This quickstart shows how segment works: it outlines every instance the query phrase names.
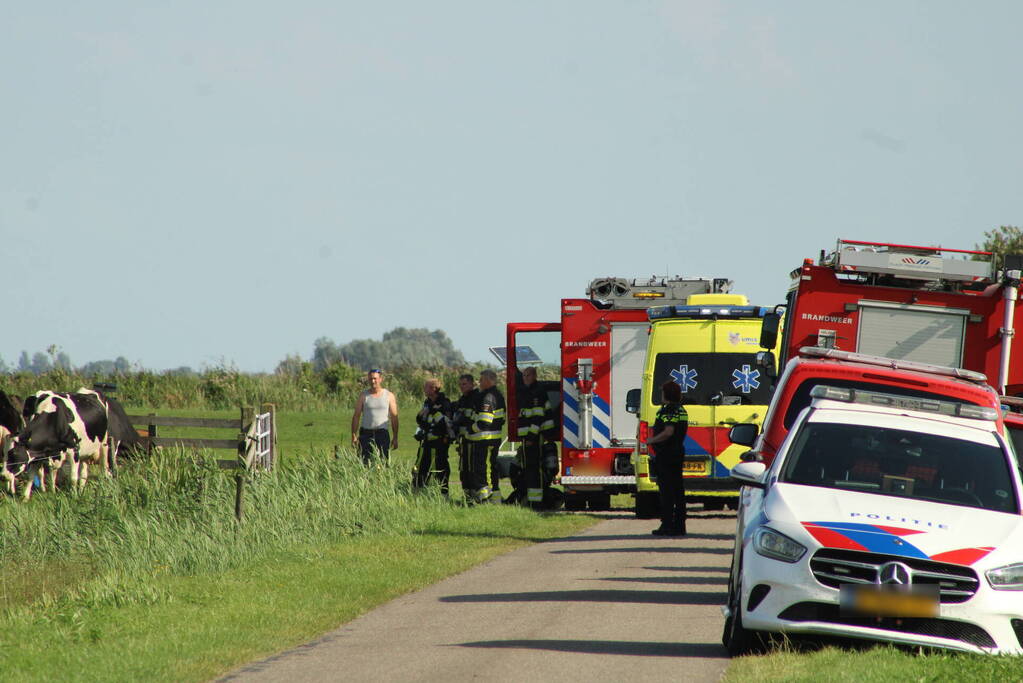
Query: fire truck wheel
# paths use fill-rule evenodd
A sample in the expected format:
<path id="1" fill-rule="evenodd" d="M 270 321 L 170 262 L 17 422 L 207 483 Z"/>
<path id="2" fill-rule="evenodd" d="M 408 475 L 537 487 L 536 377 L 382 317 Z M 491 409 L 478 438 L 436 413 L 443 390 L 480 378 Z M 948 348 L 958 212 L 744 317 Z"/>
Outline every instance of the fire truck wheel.
<path id="1" fill-rule="evenodd" d="M 610 494 L 604 493 L 594 493 L 589 496 L 588 502 L 590 510 L 597 511 L 608 511 L 611 507 L 611 498 Z"/>
<path id="2" fill-rule="evenodd" d="M 654 492 L 638 492 L 635 497 L 635 513 L 637 517 L 641 519 L 649 519 L 658 517 L 660 513 L 659 495 Z"/>
<path id="3" fill-rule="evenodd" d="M 578 493 L 566 493 L 564 505 L 567 511 L 578 511 L 585 510 L 586 506 L 586 495 Z"/>

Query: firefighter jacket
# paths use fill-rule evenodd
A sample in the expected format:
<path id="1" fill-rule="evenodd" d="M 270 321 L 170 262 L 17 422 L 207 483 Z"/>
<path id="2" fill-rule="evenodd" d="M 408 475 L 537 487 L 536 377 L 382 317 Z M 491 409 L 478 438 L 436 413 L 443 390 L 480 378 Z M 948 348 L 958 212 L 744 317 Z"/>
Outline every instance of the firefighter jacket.
<path id="1" fill-rule="evenodd" d="M 454 438 L 454 434 L 451 425 L 452 404 L 443 392 L 439 392 L 434 400 L 426 399 L 421 409 L 416 416 L 416 421 L 424 436 L 424 441 L 431 442 Z"/>
<path id="2" fill-rule="evenodd" d="M 475 406 L 479 391 L 476 387 L 468 392 L 468 393 L 461 395 L 453 405 L 453 423 L 457 436 L 461 438 L 467 437 L 471 426 L 473 422 L 473 417 L 475 413 Z"/>
<path id="3" fill-rule="evenodd" d="M 529 438 L 536 438 L 542 435 L 549 440 L 555 438 L 555 424 L 554 415 L 547 392 L 537 381 L 528 386 L 523 385 L 518 396 L 519 409 L 518 413 L 517 434 L 520 439 Z"/>
<path id="4" fill-rule="evenodd" d="M 506 406 L 504 397 L 498 387 L 494 386 L 487 389 L 480 389 L 475 399 L 473 418 L 467 437 L 470 441 L 479 441 L 501 439 L 504 427 Z"/>

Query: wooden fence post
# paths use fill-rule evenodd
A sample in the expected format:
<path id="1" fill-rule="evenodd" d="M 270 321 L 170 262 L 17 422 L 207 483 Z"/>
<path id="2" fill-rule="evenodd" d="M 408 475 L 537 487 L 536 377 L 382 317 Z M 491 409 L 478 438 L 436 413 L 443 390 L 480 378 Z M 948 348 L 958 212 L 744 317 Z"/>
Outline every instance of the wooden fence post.
<path id="1" fill-rule="evenodd" d="M 154 450 L 154 440 L 157 436 L 157 426 L 152 423 L 156 421 L 151 419 L 150 422 L 147 426 L 148 436 L 148 442 L 147 455 L 151 457 Z M 156 413 L 149 413 L 149 418 L 156 418 Z"/>
<path id="2" fill-rule="evenodd" d="M 238 447 L 238 453 L 239 467 L 236 473 L 236 482 L 235 513 L 236 519 L 239 523 L 243 520 L 244 510 L 244 467 L 241 463 L 245 461 L 245 454 L 247 443 L 247 435 L 244 424 L 245 416 L 245 409 L 243 405 L 240 409 L 241 414 L 239 423 L 240 429 Z"/>

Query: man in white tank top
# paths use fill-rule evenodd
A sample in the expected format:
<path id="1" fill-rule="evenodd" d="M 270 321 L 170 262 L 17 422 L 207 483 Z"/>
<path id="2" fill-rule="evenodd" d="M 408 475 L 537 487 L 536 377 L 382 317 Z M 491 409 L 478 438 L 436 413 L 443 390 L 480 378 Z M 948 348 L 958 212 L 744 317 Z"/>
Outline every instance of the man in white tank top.
<path id="1" fill-rule="evenodd" d="M 351 426 L 353 447 L 358 444 L 363 461 L 368 464 L 377 452 L 386 463 L 389 458 L 389 450 L 398 448 L 399 425 L 397 404 L 394 394 L 382 387 L 382 373 L 380 369 L 375 368 L 368 371 L 367 377 L 370 388 L 360 394 L 357 400 Z M 391 437 L 388 436 L 388 424 L 391 429 Z"/>

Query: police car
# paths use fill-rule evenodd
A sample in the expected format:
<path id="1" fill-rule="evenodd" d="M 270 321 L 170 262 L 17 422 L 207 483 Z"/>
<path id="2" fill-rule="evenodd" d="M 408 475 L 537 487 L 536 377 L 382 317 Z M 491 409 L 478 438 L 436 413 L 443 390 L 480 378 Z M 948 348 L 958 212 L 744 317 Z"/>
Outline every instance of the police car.
<path id="1" fill-rule="evenodd" d="M 1020 474 L 1012 447 L 1000 433 L 999 412 L 989 407 L 817 385 L 811 405 L 803 410 L 769 468 L 759 462 L 740 462 L 731 475 L 743 484 L 723 641 L 732 654 L 746 653 L 762 643 L 763 632 L 831 635 L 983 653 L 1023 653 L 1023 524 Z"/>

